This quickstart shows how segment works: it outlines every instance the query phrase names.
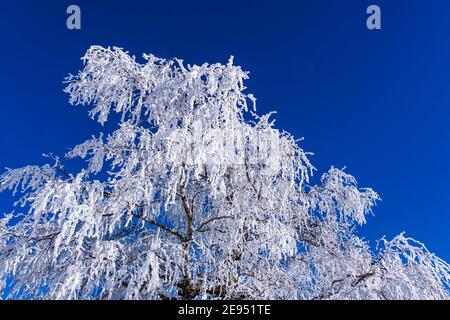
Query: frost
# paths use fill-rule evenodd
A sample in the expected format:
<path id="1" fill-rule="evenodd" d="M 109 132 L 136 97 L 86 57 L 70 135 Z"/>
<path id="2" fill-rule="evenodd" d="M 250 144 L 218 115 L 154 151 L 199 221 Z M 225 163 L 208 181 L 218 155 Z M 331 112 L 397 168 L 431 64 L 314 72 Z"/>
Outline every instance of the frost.
<path id="1" fill-rule="evenodd" d="M 98 173 L 102 170 L 105 153 L 104 147 L 102 139 L 103 136 L 102 133 L 98 139 L 93 136 L 92 139 L 88 140 L 72 149 L 67 155 L 68 158 L 80 157 L 84 159 L 89 155 L 92 157 L 89 160 L 89 166 L 88 170 L 94 173 Z"/>
<path id="2" fill-rule="evenodd" d="M 75 105 L 91 105 L 90 116 L 104 125 L 114 111 L 121 116 L 117 128 L 109 134 L 95 136 L 71 149 L 66 156 L 67 160 L 77 157 L 87 160 L 87 168 L 77 173 L 69 173 L 59 158 L 50 156 L 56 164 L 10 169 L 0 176 L 0 192 L 8 189 L 24 193 L 20 203 L 27 212 L 9 214 L 0 220 L 0 291 L 5 298 L 88 299 L 406 299 L 449 299 L 450 268 L 448 264 L 429 252 L 422 244 L 402 234 L 390 241 L 381 239 L 379 250 L 373 252 L 365 241 L 354 234 L 356 226 L 366 223 L 366 217 L 380 198 L 371 188 L 358 188 L 356 179 L 344 170 L 333 168 L 323 175 L 319 185 L 310 185 L 310 177 L 315 170 L 298 141 L 289 133 L 276 129 L 272 114 L 256 115 L 256 97 L 245 92 L 248 73 L 234 65 L 233 57 L 225 64 L 185 65 L 181 59 L 167 60 L 144 54 L 144 63 L 139 63 L 121 49 L 92 46 L 83 58 L 85 69 L 66 78 L 70 102 Z"/>
<path id="3" fill-rule="evenodd" d="M 22 168 L 14 169 L 10 169 L 8 168 L 6 172 L 0 176 L 0 191 L 3 191 L 7 189 L 12 190 L 14 194 L 20 189 L 21 192 L 24 192 L 30 189 L 35 190 L 42 186 L 45 182 L 53 179 L 55 175 L 55 169 L 49 165 L 45 165 L 41 167 L 37 166 L 27 166 Z"/>

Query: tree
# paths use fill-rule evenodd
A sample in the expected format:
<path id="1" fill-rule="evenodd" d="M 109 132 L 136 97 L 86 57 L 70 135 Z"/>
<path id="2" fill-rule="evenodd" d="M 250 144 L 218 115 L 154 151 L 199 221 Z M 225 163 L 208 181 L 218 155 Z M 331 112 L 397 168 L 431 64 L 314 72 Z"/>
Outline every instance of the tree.
<path id="1" fill-rule="evenodd" d="M 99 134 L 70 150 L 65 159 L 80 158 L 87 160 L 86 168 L 73 174 L 59 157 L 49 155 L 50 164 L 7 170 L 0 178 L 0 191 L 10 189 L 21 194 L 17 207 L 24 211 L 5 215 L 0 224 L 0 289 L 5 298 L 94 299 L 441 299 L 449 299 L 450 266 L 430 252 L 420 243 L 401 234 L 389 241 L 385 239 L 379 241 L 377 250 L 371 250 L 368 243 L 355 234 L 355 229 L 363 224 L 380 196 L 370 188 L 358 188 L 356 180 L 344 170 L 332 168 L 322 176 L 320 185 L 311 185 L 309 178 L 315 170 L 293 136 L 275 128 L 270 114 L 262 116 L 256 114 L 254 96 L 244 93 L 248 74 L 233 64 L 232 57 L 227 64 L 184 65 L 180 59 L 167 60 L 144 54 L 145 63 L 140 63 L 120 49 L 92 46 L 83 58 L 85 68 L 76 75 L 68 75 L 66 90 L 73 105 L 93 105 L 89 115 L 103 125 L 114 112 L 121 116 L 118 127 L 108 135 Z"/>

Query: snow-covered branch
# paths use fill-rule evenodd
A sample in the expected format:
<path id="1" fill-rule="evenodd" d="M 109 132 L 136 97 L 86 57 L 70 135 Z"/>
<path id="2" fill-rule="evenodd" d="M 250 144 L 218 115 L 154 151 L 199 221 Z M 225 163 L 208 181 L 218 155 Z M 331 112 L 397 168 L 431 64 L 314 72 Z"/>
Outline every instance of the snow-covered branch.
<path id="1" fill-rule="evenodd" d="M 333 168 L 323 175 L 319 185 L 309 185 L 314 169 L 309 160 L 310 153 L 304 151 L 293 136 L 276 128 L 271 114 L 256 115 L 254 96 L 245 92 L 248 73 L 233 64 L 233 57 L 225 64 L 184 65 L 180 59 L 163 59 L 144 54 L 142 64 L 122 49 L 93 46 L 85 53 L 83 70 L 68 77 L 66 90 L 73 105 L 91 105 L 90 115 L 104 125 L 114 111 L 122 116 L 113 132 L 96 135 L 71 149 L 66 155 L 67 161 L 77 157 L 87 160 L 87 167 L 79 172 L 69 172 L 58 157 L 50 156 L 56 164 L 7 170 L 0 177 L 0 191 L 10 190 L 22 192 L 21 210 L 5 215 L 0 221 L 0 297 L 7 298 L 85 299 L 231 299 L 449 299 L 450 266 L 431 253 L 420 243 L 402 234 L 390 241 L 383 239 L 375 252 L 355 232 L 380 198 L 372 189 L 358 187 L 356 179 L 345 171 Z"/>

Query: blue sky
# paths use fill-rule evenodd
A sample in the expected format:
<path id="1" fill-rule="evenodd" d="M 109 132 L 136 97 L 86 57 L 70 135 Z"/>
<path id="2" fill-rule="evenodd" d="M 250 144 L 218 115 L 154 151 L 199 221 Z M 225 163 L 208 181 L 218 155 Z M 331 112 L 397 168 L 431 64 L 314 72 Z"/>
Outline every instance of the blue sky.
<path id="1" fill-rule="evenodd" d="M 371 186 L 384 198 L 359 232 L 372 242 L 384 235 L 391 237 L 402 231 L 424 242 L 430 250 L 449 261 L 450 193 L 450 129 L 448 124 L 450 109 L 450 2 L 445 0 L 383 0 L 242 1 L 53 1 L 16 1 L 1 4 L 0 19 L 0 111 L 0 168 L 43 163 L 42 153 L 62 154 L 74 145 L 102 130 L 99 124 L 89 119 L 86 108 L 69 106 L 62 81 L 69 72 L 75 73 L 81 66 L 80 58 L 92 44 L 122 47 L 134 54 L 151 53 L 161 57 L 180 57 L 188 63 L 226 62 L 231 54 L 235 56 L 235 63 L 250 71 L 249 89 L 258 99 L 258 113 L 277 110 L 277 126 L 305 139 L 302 144 L 304 149 L 315 153 L 311 160 L 318 169 L 317 177 L 332 165 L 340 168 L 344 166 L 358 179 L 361 187 Z M 365 25 L 366 7 L 371 4 L 380 5 L 382 13 L 382 31 L 368 31 Z M 65 27 L 66 7 L 71 4 L 80 5 L 82 13 L 82 30 L 70 31 Z M 10 194 L 1 194 L 0 207 L 2 211 L 9 210 Z"/>

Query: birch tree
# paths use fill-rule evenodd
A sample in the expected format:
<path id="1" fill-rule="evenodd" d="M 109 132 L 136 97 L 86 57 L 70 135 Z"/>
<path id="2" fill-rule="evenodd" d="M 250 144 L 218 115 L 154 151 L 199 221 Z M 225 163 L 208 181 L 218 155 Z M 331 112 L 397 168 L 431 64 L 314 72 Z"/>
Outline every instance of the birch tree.
<path id="1" fill-rule="evenodd" d="M 144 53 L 142 63 L 121 49 L 93 46 L 84 54 L 82 70 L 66 79 L 66 90 L 71 104 L 89 106 L 89 116 L 103 125 L 110 119 L 118 119 L 117 127 L 108 133 L 99 133 L 73 148 L 64 156 L 47 155 L 48 164 L 7 170 L 0 176 L 0 191 L 10 190 L 18 198 L 13 211 L 0 219 L 0 293 L 3 298 L 16 299 L 381 299 L 449 299 L 450 266 L 431 252 L 420 242 L 401 234 L 391 240 L 381 239 L 375 249 L 356 234 L 356 229 L 366 223 L 366 217 L 380 198 L 372 189 L 359 187 L 355 178 L 346 171 L 334 168 L 323 174 L 318 185 L 311 184 L 310 179 L 315 170 L 297 139 L 287 132 L 276 129 L 271 114 L 257 115 L 255 96 L 246 92 L 247 72 L 234 65 L 232 56 L 227 64 L 186 65 L 179 59 L 162 59 Z M 68 165 L 73 158 L 84 159 L 86 166 L 77 173 Z"/>

